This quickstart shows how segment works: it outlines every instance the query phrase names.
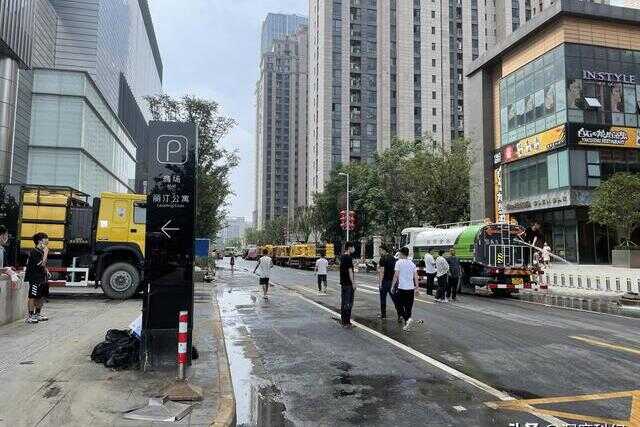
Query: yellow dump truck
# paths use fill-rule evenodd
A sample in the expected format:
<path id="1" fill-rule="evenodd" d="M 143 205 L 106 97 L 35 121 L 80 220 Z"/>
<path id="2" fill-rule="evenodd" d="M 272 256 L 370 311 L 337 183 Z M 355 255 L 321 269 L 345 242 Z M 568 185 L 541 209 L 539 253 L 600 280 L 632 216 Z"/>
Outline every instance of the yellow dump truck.
<path id="1" fill-rule="evenodd" d="M 49 270 L 54 277 L 50 284 L 54 286 L 101 286 L 107 296 L 116 299 L 128 299 L 137 292 L 143 273 L 146 226 L 146 196 L 134 194 L 104 193 L 90 201 L 88 195 L 68 187 L 17 185 L 0 185 L 0 220 L 9 230 L 10 240 L 7 252 L 9 265 L 25 266 L 28 253 L 33 247 L 32 236 L 38 232 L 48 233 L 50 243 Z"/>

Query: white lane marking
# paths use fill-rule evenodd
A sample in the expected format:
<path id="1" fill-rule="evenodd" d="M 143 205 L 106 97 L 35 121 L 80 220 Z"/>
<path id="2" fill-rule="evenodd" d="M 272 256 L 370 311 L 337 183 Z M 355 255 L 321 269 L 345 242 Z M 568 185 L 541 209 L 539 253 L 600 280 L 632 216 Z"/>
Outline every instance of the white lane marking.
<path id="1" fill-rule="evenodd" d="M 434 367 L 439 369 L 450 375 L 463 381 L 503 401 L 511 401 L 516 399 L 508 394 L 501 391 L 481 381 L 467 375 L 445 364 L 422 353 L 383 334 L 356 321 L 352 320 L 352 324 L 378 338 L 418 358 Z M 534 407 L 530 407 L 529 413 L 539 418 L 556 425 L 564 425 L 563 421 L 554 417 L 543 414 L 538 414 Z M 334 315 L 338 315 L 339 313 L 316 302 L 298 293 L 297 296 L 308 303 Z"/>

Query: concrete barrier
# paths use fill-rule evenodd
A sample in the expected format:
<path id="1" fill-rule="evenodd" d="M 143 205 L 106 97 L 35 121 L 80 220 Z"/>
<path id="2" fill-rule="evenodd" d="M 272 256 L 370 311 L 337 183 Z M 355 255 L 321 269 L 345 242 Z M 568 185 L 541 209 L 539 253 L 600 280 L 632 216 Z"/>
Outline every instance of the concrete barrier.
<path id="1" fill-rule="evenodd" d="M 21 281 L 17 289 L 12 289 L 10 279 L 5 275 L 0 275 L 0 326 L 26 317 L 27 313 L 27 304 L 28 286 Z"/>

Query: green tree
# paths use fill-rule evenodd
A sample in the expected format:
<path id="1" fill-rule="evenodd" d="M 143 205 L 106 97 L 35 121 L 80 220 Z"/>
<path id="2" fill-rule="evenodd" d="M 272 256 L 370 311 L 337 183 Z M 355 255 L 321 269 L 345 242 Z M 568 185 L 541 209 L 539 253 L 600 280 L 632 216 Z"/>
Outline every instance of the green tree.
<path id="1" fill-rule="evenodd" d="M 237 123 L 234 119 L 222 115 L 220 106 L 217 102 L 189 95 L 178 98 L 174 98 L 164 93 L 146 98 L 153 120 L 164 121 L 177 121 L 195 123 L 198 133 L 198 159 L 197 172 L 198 178 L 196 224 L 196 235 L 200 237 L 215 237 L 221 229 L 227 214 L 228 198 L 232 193 L 230 182 L 230 171 L 238 165 L 239 159 L 236 151 L 232 152 L 222 147 L 221 141 Z"/>
<path id="2" fill-rule="evenodd" d="M 247 244 L 259 245 L 263 244 L 263 232 L 255 227 L 250 227 L 244 230 L 244 237 Z"/>
<path id="3" fill-rule="evenodd" d="M 296 207 L 295 212 L 293 226 L 291 231 L 297 240 L 304 242 L 308 242 L 311 236 L 314 231 L 314 213 L 313 209 L 305 206 L 301 206 L 297 208 Z"/>
<path id="4" fill-rule="evenodd" d="M 266 222 L 262 231 L 264 240 L 262 243 L 264 244 L 281 245 L 285 244 L 287 235 L 287 216 L 280 216 Z"/>
<path id="5" fill-rule="evenodd" d="M 428 221 L 435 224 L 465 221 L 469 219 L 470 211 L 469 186 L 470 182 L 469 173 L 471 166 L 471 160 L 469 154 L 469 142 L 463 139 L 453 140 L 450 151 L 437 150 L 433 152 L 428 172 L 427 184 L 424 188 L 426 199 L 429 203 L 428 212 Z"/>
<path id="6" fill-rule="evenodd" d="M 390 148 L 379 154 L 371 164 L 359 163 L 339 167 L 334 170 L 325 186 L 324 192 L 314 196 L 315 223 L 323 230 L 323 238 L 333 241 L 344 239 L 344 233 L 339 226 L 339 211 L 345 208 L 345 178 L 340 172 L 350 173 L 351 197 L 351 209 L 357 212 L 358 225 L 351 238 L 368 237 L 379 233 L 386 241 L 396 242 L 403 228 L 429 223 L 435 224 L 468 220 L 469 214 L 469 172 L 471 164 L 468 140 L 454 140 L 450 150 L 443 150 L 429 138 L 414 141 L 394 140 Z"/>
<path id="7" fill-rule="evenodd" d="M 616 173 L 601 184 L 595 192 L 593 202 L 590 207 L 589 214 L 590 220 L 613 229 L 619 229 L 626 242 L 631 242 L 631 235 L 634 229 L 640 225 L 640 174 L 624 173 Z"/>
<path id="8" fill-rule="evenodd" d="M 350 209 L 356 213 L 356 227 L 350 234 L 350 239 L 355 240 L 370 232 L 372 221 L 371 192 L 376 190 L 375 171 L 372 165 L 364 163 L 354 163 L 346 166 L 339 166 L 333 170 L 323 192 L 314 194 L 313 214 L 314 222 L 321 231 L 319 234 L 321 239 L 329 242 L 344 241 L 346 237 L 346 232 L 340 228 L 339 214 L 341 210 L 346 210 L 346 177 L 339 174 L 347 172 L 350 176 Z"/>
<path id="9" fill-rule="evenodd" d="M 241 248 L 242 246 L 242 240 L 239 238 L 234 238 L 226 240 L 225 246 L 228 247 Z"/>

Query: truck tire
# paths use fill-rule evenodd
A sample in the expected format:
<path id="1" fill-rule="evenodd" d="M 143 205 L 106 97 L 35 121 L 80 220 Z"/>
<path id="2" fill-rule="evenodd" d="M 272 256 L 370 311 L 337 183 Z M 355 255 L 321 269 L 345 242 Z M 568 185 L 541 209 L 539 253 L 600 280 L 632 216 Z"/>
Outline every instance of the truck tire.
<path id="1" fill-rule="evenodd" d="M 105 269 L 102 276 L 101 286 L 105 294 L 108 298 L 125 300 L 134 296 L 138 289 L 140 278 L 139 273 L 135 267 L 128 263 L 124 262 L 119 262 L 113 264 Z"/>

